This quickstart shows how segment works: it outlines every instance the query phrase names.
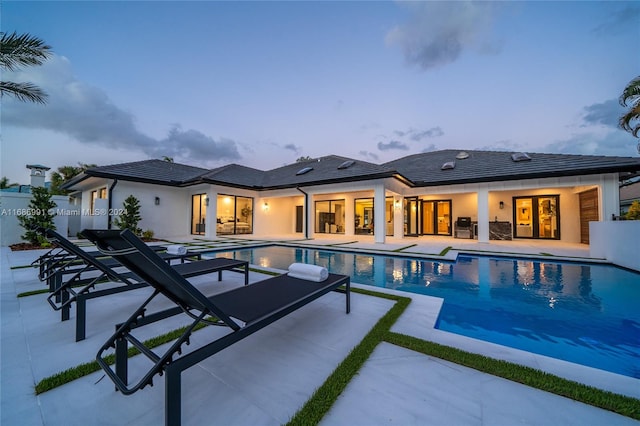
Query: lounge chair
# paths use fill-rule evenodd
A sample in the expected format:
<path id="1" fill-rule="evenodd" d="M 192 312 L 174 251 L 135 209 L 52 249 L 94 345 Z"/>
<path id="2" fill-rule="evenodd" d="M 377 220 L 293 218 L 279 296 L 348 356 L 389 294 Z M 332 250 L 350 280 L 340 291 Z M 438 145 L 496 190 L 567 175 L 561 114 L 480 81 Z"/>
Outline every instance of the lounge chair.
<path id="1" fill-rule="evenodd" d="M 70 305 L 75 301 L 76 311 L 76 341 L 83 340 L 86 336 L 86 300 L 140 288 L 148 285 L 142 278 L 129 271 L 122 272 L 122 264 L 115 258 L 102 255 L 100 252 L 88 253 L 55 231 L 48 229 L 39 230 L 51 243 L 65 251 L 68 257 L 81 262 L 65 272 L 71 271 L 72 277 L 64 283 L 59 283 L 47 298 L 50 305 L 56 310 L 62 310 L 62 320 L 69 320 Z M 248 284 L 249 267 L 247 261 L 222 258 L 217 258 L 176 264 L 169 266 L 183 277 L 187 278 L 217 272 L 219 281 L 221 281 L 223 271 L 239 272 L 244 274 L 244 285 Z M 96 289 L 96 284 L 107 281 L 124 283 L 120 286 L 101 289 Z M 62 273 L 52 272 L 55 282 L 61 281 Z M 165 263 L 168 257 L 160 252 L 159 256 Z M 89 278 L 83 278 L 89 271 L 93 275 Z M 149 250 L 156 252 L 150 246 Z"/>
<path id="2" fill-rule="evenodd" d="M 82 233 L 95 243 L 104 254 L 111 255 L 155 288 L 154 292 L 124 323 L 117 326 L 117 330 L 100 349 L 96 360 L 122 393 L 129 395 L 151 384 L 155 374 L 165 374 L 165 425 L 179 425 L 181 420 L 181 372 L 333 290 L 346 285 L 346 313 L 350 312 L 350 277 L 342 275 L 328 274 L 327 280 L 318 282 L 281 275 L 215 295 L 208 298 L 170 267 L 130 231 L 104 231 L 86 230 Z M 188 315 L 193 321 L 179 338 L 160 354 L 147 347 L 131 333 L 134 329 L 161 319 L 178 312 Z M 182 344 L 189 344 L 190 336 L 198 324 L 209 324 L 230 327 L 230 332 L 186 354 L 181 353 Z M 128 347 L 129 343 L 150 359 L 153 365 L 136 384 L 128 385 Z M 163 295 L 178 306 L 162 313 L 145 314 L 146 306 L 158 295 Z M 106 352 L 115 347 L 115 371 L 108 363 Z"/>

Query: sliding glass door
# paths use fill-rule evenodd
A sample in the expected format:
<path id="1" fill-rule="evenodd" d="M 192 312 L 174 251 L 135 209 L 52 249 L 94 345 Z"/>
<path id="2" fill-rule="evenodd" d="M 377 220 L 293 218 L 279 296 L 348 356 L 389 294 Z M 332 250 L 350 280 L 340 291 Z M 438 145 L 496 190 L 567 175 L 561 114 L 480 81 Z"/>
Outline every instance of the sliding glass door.
<path id="1" fill-rule="evenodd" d="M 345 199 L 340 200 L 318 201 L 315 204 L 315 215 L 316 219 L 315 224 L 315 232 L 320 233 L 343 234 L 345 231 Z M 370 220 L 374 220 L 372 216 Z"/>
<path id="2" fill-rule="evenodd" d="M 426 200 L 422 202 L 422 234 L 427 235 L 452 235 L 451 230 L 451 200 Z"/>
<path id="3" fill-rule="evenodd" d="M 404 236 L 419 236 L 419 219 L 421 203 L 417 197 L 407 197 L 404 201 Z"/>
<path id="4" fill-rule="evenodd" d="M 207 194 L 196 194 L 192 196 L 192 209 L 191 230 L 191 234 L 198 235 L 204 235 L 205 231 L 205 225 L 207 205 Z"/>
<path id="5" fill-rule="evenodd" d="M 546 196 L 518 197 L 514 197 L 514 237 L 519 238 L 550 239 L 560 239 L 559 195 L 548 195 Z"/>
<path id="6" fill-rule="evenodd" d="M 247 197 L 219 194 L 217 200 L 217 214 L 216 235 L 248 234 L 253 232 L 253 198 Z"/>

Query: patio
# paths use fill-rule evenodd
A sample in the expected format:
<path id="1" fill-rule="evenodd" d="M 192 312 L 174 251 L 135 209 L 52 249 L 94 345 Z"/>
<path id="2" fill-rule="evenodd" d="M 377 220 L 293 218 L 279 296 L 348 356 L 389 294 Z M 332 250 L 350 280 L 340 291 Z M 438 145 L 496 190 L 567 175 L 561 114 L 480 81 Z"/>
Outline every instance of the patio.
<path id="1" fill-rule="evenodd" d="M 28 264 L 42 252 L 12 252 L 6 247 L 1 247 L 1 320 L 1 425 L 64 425 L 109 424 L 162 425 L 164 413 L 164 378 L 156 378 L 156 384 L 128 397 L 114 391 L 113 383 L 99 371 L 36 396 L 34 384 L 58 372 L 93 360 L 99 347 L 113 331 L 114 324 L 127 316 L 151 290 L 141 289 L 90 301 L 86 341 L 74 342 L 74 321 L 60 322 L 59 314 L 46 303 L 46 294 L 17 298 L 18 293 L 43 288 L 32 268 L 10 269 Z M 395 302 L 381 298 L 353 293 L 351 314 L 345 316 L 343 295 L 329 294 L 186 371 L 183 375 L 183 424 L 266 425 L 286 423 Z M 632 419 L 386 343 L 381 343 L 321 422 L 328 425 L 421 424 L 455 425 L 512 424 L 516 423 L 569 425 L 586 424 L 628 425 L 639 423 Z M 634 379 L 443 332 L 433 328 L 441 303 L 441 299 L 386 290 L 413 299 L 410 305 L 393 327 L 392 331 L 540 369 L 565 378 L 640 399 L 640 380 Z M 434 256 L 451 246 L 445 257 L 453 258 L 458 250 L 523 254 L 529 256 L 588 259 L 588 246 L 564 244 L 545 245 L 510 241 L 486 243 L 446 238 L 434 242 L 425 239 L 389 241 L 383 246 L 364 239 L 356 242 L 336 239 L 304 241 L 304 245 L 341 247 L 365 250 L 399 250 L 412 255 Z M 243 284 L 239 274 L 224 274 L 220 283 L 211 275 L 189 279 L 207 295 Z M 249 237 L 209 241 L 187 237 L 178 240 L 202 248 L 244 246 L 251 241 Z M 183 325 L 177 317 L 146 328 L 150 338 Z M 193 346 L 220 331 L 212 326 L 194 333 Z M 265 275 L 251 271 L 250 282 L 265 279 Z M 278 236 L 274 240 L 292 242 L 293 238 Z"/>

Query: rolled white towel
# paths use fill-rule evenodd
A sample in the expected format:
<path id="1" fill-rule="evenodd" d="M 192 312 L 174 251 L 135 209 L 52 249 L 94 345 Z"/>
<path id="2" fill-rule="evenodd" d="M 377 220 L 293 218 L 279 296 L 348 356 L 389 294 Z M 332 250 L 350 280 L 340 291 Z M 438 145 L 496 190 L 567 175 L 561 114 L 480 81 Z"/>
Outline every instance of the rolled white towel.
<path id="1" fill-rule="evenodd" d="M 187 248 L 181 245 L 169 245 L 167 248 L 167 253 L 172 254 L 181 255 L 185 255 L 187 252 Z"/>
<path id="2" fill-rule="evenodd" d="M 329 274 L 327 269 L 321 266 L 299 263 L 294 263 L 289 266 L 288 271 L 288 276 L 292 277 L 311 281 L 320 282 L 325 281 L 328 277 Z"/>

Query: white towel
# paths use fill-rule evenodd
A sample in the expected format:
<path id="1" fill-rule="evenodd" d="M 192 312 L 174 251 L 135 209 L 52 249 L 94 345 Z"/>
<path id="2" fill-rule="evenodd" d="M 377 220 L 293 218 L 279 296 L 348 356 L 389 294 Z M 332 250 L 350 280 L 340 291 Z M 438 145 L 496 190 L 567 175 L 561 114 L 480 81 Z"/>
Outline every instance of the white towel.
<path id="1" fill-rule="evenodd" d="M 299 263 L 294 263 L 289 266 L 288 272 L 288 276 L 292 277 L 311 281 L 320 282 L 325 281 L 328 277 L 329 274 L 327 269 L 321 266 Z"/>
<path id="2" fill-rule="evenodd" d="M 187 252 L 187 248 L 181 245 L 169 245 L 167 248 L 167 252 L 168 254 L 185 255 Z"/>

